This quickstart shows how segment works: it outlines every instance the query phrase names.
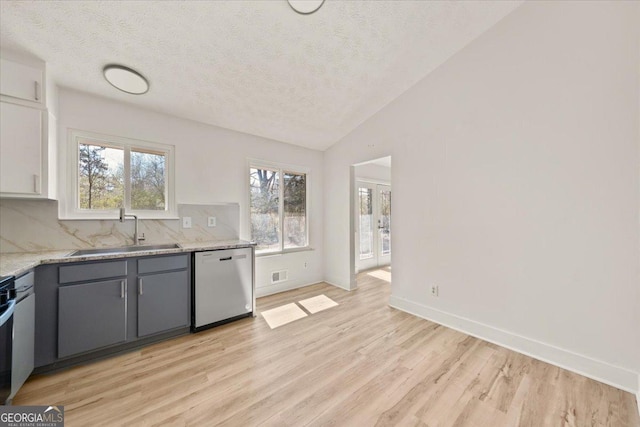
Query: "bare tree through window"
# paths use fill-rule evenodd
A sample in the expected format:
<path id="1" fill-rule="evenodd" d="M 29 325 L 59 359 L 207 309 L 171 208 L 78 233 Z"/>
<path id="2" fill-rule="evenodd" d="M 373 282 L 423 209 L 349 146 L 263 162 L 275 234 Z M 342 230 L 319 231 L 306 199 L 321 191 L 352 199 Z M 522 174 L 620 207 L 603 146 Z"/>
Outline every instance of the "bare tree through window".
<path id="1" fill-rule="evenodd" d="M 125 206 L 125 201 L 129 201 L 129 207 L 134 210 L 167 210 L 167 189 L 166 152 L 129 147 L 115 147 L 98 143 L 78 143 L 78 207 L 83 210 L 110 210 Z M 125 164 L 125 159 L 128 155 L 130 164 Z M 128 186 L 125 181 L 125 177 L 129 178 Z"/>
<path id="2" fill-rule="evenodd" d="M 285 249 L 304 247 L 308 245 L 307 230 L 307 175 L 303 173 L 292 172 L 276 169 L 250 167 L 251 216 L 251 239 L 257 243 L 257 250 L 266 251 L 275 251 Z"/>
<path id="3" fill-rule="evenodd" d="M 88 144 L 79 144 L 79 204 L 81 209 L 115 209 L 122 205 L 124 196 L 124 181 L 122 171 L 122 165 L 124 156 L 123 150 L 104 146 Z"/>
<path id="4" fill-rule="evenodd" d="M 250 175 L 251 205 L 251 232 L 252 238 L 257 244 L 257 250 L 267 250 L 278 249 L 280 244 L 279 197 L 279 173 L 273 170 L 250 168 Z"/>
<path id="5" fill-rule="evenodd" d="M 163 210 L 165 207 L 165 158 L 164 153 L 145 152 L 133 150 L 131 152 L 131 166 L 130 170 L 131 178 L 131 208 L 138 210 Z"/>
<path id="6" fill-rule="evenodd" d="M 283 173 L 284 181 L 284 244 L 285 248 L 303 247 L 307 245 L 306 220 L 306 175 L 289 172 Z"/>

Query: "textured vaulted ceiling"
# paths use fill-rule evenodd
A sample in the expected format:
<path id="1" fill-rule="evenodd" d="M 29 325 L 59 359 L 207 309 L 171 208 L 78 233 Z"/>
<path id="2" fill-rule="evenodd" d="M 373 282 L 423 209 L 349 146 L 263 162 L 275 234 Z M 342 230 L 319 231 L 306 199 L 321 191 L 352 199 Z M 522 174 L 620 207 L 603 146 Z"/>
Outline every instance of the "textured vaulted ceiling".
<path id="1" fill-rule="evenodd" d="M 58 84 L 186 118 L 319 150 L 325 149 L 340 139 L 518 6 L 521 2 L 489 1 L 355 1 L 327 0 L 316 14 L 305 16 L 295 13 L 284 0 L 254 1 L 4 1 L 0 2 L 0 43 L 2 47 L 26 51 L 47 62 L 48 70 Z M 106 63 L 121 63 L 142 72 L 151 82 L 151 90 L 142 97 L 119 93 L 102 78 L 101 70 Z"/>

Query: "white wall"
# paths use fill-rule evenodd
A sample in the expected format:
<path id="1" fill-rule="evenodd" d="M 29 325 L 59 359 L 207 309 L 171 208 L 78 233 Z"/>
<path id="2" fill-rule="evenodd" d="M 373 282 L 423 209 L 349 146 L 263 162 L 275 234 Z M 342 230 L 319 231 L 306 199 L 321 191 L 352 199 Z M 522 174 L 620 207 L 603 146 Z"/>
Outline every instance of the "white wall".
<path id="1" fill-rule="evenodd" d="M 637 390 L 640 369 L 639 240 L 639 126 L 640 2 L 527 2 L 325 153 L 325 277 L 340 286 L 349 287 L 353 280 L 349 270 L 349 165 L 389 154 L 393 156 L 394 265 L 391 304 L 630 390 Z M 438 299 L 428 294 L 432 283 L 441 286 Z"/>
<path id="2" fill-rule="evenodd" d="M 371 163 L 366 164 L 358 165 L 354 167 L 354 172 L 356 179 L 372 180 L 378 182 L 391 183 L 391 168 L 389 167 Z"/>
<path id="3" fill-rule="evenodd" d="M 258 258 L 256 262 L 256 281 L 259 288 L 270 284 L 270 271 L 278 269 L 290 269 L 290 280 L 279 287 L 292 287 L 319 282 L 323 279 L 322 244 L 323 214 L 321 205 L 323 188 L 323 153 L 295 146 L 162 114 L 68 89 L 61 88 L 59 92 L 59 108 L 58 127 L 60 171 L 59 176 L 61 190 L 66 187 L 66 153 L 69 128 L 175 145 L 176 177 L 176 196 L 178 204 L 206 204 L 224 202 L 234 202 L 240 204 L 240 237 L 249 241 L 248 198 L 248 179 L 247 158 L 252 158 L 301 166 L 311 169 L 309 177 L 311 189 L 310 214 L 310 245 L 315 250 L 266 258 Z M 267 289 L 259 289 L 259 293 L 267 293 Z"/>

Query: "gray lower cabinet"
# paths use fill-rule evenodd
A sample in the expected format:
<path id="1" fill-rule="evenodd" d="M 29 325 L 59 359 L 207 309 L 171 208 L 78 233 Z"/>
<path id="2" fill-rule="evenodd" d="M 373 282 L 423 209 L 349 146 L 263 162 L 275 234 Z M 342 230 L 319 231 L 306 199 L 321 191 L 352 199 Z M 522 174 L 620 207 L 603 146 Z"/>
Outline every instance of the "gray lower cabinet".
<path id="1" fill-rule="evenodd" d="M 182 271 L 144 275 L 138 278 L 138 295 L 137 299 L 138 307 L 138 336 L 142 337 L 182 326 L 189 326 L 189 279 L 187 270 Z"/>
<path id="2" fill-rule="evenodd" d="M 65 357 L 126 341 L 127 337 L 126 286 L 126 279 L 112 280 L 61 286 L 58 292 L 58 357 Z"/>
<path id="3" fill-rule="evenodd" d="M 36 300 L 35 337 L 35 366 L 42 372 L 58 367 L 70 365 L 170 336 L 188 332 L 190 323 L 191 277 L 190 254 L 178 254 L 123 258 L 108 260 L 68 263 L 41 266 L 36 269 L 35 287 L 39 296 Z"/>

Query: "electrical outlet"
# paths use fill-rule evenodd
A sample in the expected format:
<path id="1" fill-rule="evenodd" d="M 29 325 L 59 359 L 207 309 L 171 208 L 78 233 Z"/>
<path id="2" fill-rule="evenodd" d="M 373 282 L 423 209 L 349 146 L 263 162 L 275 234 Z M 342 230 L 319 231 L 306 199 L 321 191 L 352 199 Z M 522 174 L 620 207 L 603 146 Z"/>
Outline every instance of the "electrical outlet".
<path id="1" fill-rule="evenodd" d="M 191 217 L 183 217 L 182 220 L 182 224 L 183 228 L 187 229 L 192 227 L 192 222 Z"/>
<path id="2" fill-rule="evenodd" d="M 216 227 L 216 217 L 214 217 L 210 216 L 209 218 L 208 216 L 208 221 L 207 223 L 208 227 Z"/>
<path id="3" fill-rule="evenodd" d="M 308 265 L 307 266 L 307 262 L 304 263 L 304 268 L 306 269 Z"/>
<path id="4" fill-rule="evenodd" d="M 437 297 L 439 296 L 439 287 L 436 285 L 432 285 L 431 288 L 431 295 Z"/>

